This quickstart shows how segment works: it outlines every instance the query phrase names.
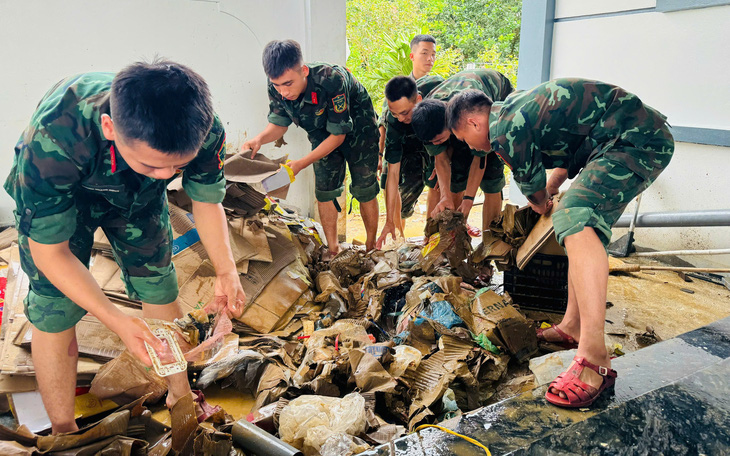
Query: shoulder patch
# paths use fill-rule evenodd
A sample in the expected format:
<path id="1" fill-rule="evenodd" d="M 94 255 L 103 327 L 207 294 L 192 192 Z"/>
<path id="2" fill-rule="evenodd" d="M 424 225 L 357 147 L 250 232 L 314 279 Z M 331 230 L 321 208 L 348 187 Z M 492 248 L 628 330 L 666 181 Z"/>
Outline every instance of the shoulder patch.
<path id="1" fill-rule="evenodd" d="M 333 108 L 336 113 L 340 113 L 344 112 L 347 108 L 347 106 L 346 99 L 344 94 L 340 94 L 331 99 L 333 103 Z"/>

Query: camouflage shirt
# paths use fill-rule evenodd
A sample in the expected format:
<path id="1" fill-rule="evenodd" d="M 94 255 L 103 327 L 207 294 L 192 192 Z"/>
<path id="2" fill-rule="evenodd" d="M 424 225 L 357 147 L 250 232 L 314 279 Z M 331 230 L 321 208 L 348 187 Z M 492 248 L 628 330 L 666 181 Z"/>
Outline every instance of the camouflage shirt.
<path id="1" fill-rule="evenodd" d="M 282 97 L 270 82 L 268 86 L 270 105 L 269 122 L 275 125 L 287 127 L 293 123 L 306 131 L 314 149 L 330 135 L 347 135 L 340 149 L 355 148 L 371 141 L 377 142 L 378 134 L 377 120 L 371 99 L 366 90 L 347 69 L 340 66 L 323 63 L 307 64 L 309 71 L 306 90 L 298 100 L 288 100 Z"/>
<path id="2" fill-rule="evenodd" d="M 104 137 L 101 126 L 101 114 L 109 114 L 109 96 L 114 73 L 87 73 L 64 79 L 58 83 L 43 97 L 16 147 L 13 165 L 4 187 L 16 203 L 16 225 L 21 233 L 40 243 L 53 244 L 69 240 L 75 231 L 77 219 L 77 202 L 93 196 L 103 197 L 124 216 L 144 213 L 150 203 L 157 209 L 161 200 L 165 202 L 167 181 L 148 178 L 132 170 L 118 152 L 112 153 L 113 143 Z M 183 188 L 194 201 L 221 203 L 225 193 L 225 180 L 223 174 L 225 135 L 221 121 L 216 117 L 213 126 L 196 158 L 182 169 Z"/>
<path id="3" fill-rule="evenodd" d="M 388 163 L 397 163 L 401 161 L 404 151 L 423 150 L 423 144 L 416 136 L 411 125 L 398 121 L 389 111 L 383 110 L 387 125 L 386 129 L 385 152 L 385 158 Z M 416 81 L 418 91 L 423 97 L 445 80 L 441 76 L 433 75 L 426 75 Z"/>
<path id="4" fill-rule="evenodd" d="M 512 85 L 508 78 L 498 71 L 490 69 L 478 68 L 479 69 L 461 71 L 450 77 L 445 81 L 429 92 L 426 98 L 440 100 L 447 102 L 457 94 L 464 90 L 471 89 L 480 90 L 488 96 L 494 101 L 503 101 L 513 90 Z M 425 146 L 427 151 L 431 156 L 435 156 L 445 151 L 447 147 L 446 143 L 438 145 L 427 143 Z M 475 151 L 471 151 L 475 155 L 481 156 L 485 155 Z"/>
<path id="5" fill-rule="evenodd" d="M 516 182 L 524 195 L 531 195 L 546 187 L 546 168 L 564 168 L 568 170 L 568 177 L 572 178 L 591 160 L 600 156 L 611 156 L 618 153 L 610 150 L 617 141 L 622 141 L 640 148 L 651 140 L 669 135 L 665 116 L 641 102 L 639 98 L 619 87 L 598 81 L 569 78 L 551 80 L 530 90 L 513 94 L 503 102 L 495 102 L 490 113 L 490 131 L 491 147 L 511 169 Z M 644 150 L 640 156 L 623 156 L 619 158 L 629 169 L 642 175 L 653 168 L 653 152 Z"/>

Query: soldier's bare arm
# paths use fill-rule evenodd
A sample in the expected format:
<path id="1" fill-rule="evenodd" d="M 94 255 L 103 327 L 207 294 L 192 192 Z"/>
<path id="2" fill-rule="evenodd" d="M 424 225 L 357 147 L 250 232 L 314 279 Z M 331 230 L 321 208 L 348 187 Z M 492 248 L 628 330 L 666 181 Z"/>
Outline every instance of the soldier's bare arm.
<path id="1" fill-rule="evenodd" d="M 555 195 L 559 192 L 560 186 L 564 183 L 567 178 L 568 174 L 568 170 L 565 168 L 556 168 L 551 171 L 546 188 L 550 196 Z"/>
<path id="2" fill-rule="evenodd" d="M 250 140 L 243 143 L 242 148 L 242 152 L 248 150 L 252 150 L 252 157 L 254 157 L 262 145 L 275 141 L 283 136 L 289 128 L 269 123 L 263 131 Z"/>
<path id="3" fill-rule="evenodd" d="M 440 201 L 429 216 L 434 217 L 444 210 L 449 209 L 453 210 L 455 208 L 453 202 L 453 195 L 450 189 L 451 175 L 451 166 L 449 158 L 450 152 L 449 154 L 448 150 L 435 156 L 434 159 L 435 170 L 438 182 L 440 194 Z"/>
<path id="4" fill-rule="evenodd" d="M 216 272 L 216 278 L 213 311 L 217 312 L 224 311 L 231 317 L 236 318 L 242 314 L 245 304 L 245 293 L 241 285 L 233 255 L 231 250 L 226 216 L 221 204 L 207 203 L 193 200 L 192 209 L 198 233 Z"/>
<path id="5" fill-rule="evenodd" d="M 343 143 L 346 139 L 346 135 L 337 135 L 331 134 L 318 146 L 311 152 L 301 159 L 291 161 L 289 165 L 296 176 L 302 169 L 303 169 L 320 159 L 328 155 Z"/>
<path id="6" fill-rule="evenodd" d="M 401 214 L 401 206 L 402 202 L 398 186 L 399 180 L 401 163 L 388 163 L 388 173 L 385 190 L 386 194 L 386 221 L 380 235 L 376 243 L 376 248 L 381 249 L 387 238 L 388 233 L 395 239 L 396 237 L 396 226 L 403 237 Z"/>
<path id="7" fill-rule="evenodd" d="M 459 206 L 458 211 L 463 213 L 467 220 L 474 201 L 473 200 L 479 187 L 481 181 L 484 174 L 484 167 L 487 160 L 483 157 L 473 156 L 468 175 L 467 181 L 467 185 L 464 196 L 469 198 L 464 198 Z"/>

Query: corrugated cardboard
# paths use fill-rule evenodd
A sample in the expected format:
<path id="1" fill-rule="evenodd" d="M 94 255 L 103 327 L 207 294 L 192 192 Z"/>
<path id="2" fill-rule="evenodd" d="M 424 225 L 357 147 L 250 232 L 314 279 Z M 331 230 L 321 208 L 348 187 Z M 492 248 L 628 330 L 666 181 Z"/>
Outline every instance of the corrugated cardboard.
<path id="1" fill-rule="evenodd" d="M 483 333 L 495 344 L 505 348 L 521 362 L 526 360 L 537 351 L 537 344 L 536 333 L 525 317 L 511 305 L 511 300 L 508 295 L 501 296 L 491 290 L 477 296 L 472 303 L 473 325 L 470 329 L 477 335 Z"/>

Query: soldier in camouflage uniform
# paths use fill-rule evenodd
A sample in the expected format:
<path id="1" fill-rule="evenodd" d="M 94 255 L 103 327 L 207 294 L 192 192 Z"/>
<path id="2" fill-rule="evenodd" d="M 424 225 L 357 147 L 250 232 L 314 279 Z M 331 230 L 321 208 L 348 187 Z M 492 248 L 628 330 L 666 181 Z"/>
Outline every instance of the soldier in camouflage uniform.
<path id="1" fill-rule="evenodd" d="M 664 116 L 644 103 L 636 96 L 616 86 L 597 81 L 565 78 L 553 80 L 494 103 L 478 91 L 464 92 L 450 102 L 448 111 L 449 123 L 453 133 L 474 148 L 499 155 L 511 169 L 516 183 L 535 211 L 545 213 L 552 208 L 551 198 L 566 178 L 576 178 L 561 200 L 552 216 L 558 242 L 566 248 L 569 260 L 569 298 L 566 313 L 560 325 L 538 333 L 540 339 L 567 345 L 579 344 L 574 364 L 552 383 L 545 397 L 554 404 L 569 407 L 583 407 L 593 402 L 603 390 L 613 385 L 617 374 L 610 367 L 610 360 L 604 344 L 604 326 L 608 265 L 605 248 L 611 239 L 611 229 L 629 202 L 650 185 L 670 162 L 675 146 Z M 546 179 L 546 169 L 553 169 L 550 179 Z"/>
<path id="2" fill-rule="evenodd" d="M 513 90 L 511 82 L 500 72 L 490 69 L 476 69 L 459 72 L 431 91 L 422 103 L 415 108 L 413 114 L 413 122 L 416 135 L 425 143 L 426 151 L 435 158 L 435 166 L 442 198 L 430 214 L 433 217 L 446 208 L 452 209 L 456 208 L 468 218 L 478 187 L 484 192 L 485 200 L 483 207 L 482 229 L 486 230 L 490 222 L 500 214 L 502 200 L 501 191 L 505 184 L 503 165 L 497 158 L 484 156 L 470 149 L 464 142 L 454 138 L 446 125 L 446 103 L 459 93 L 469 89 L 478 90 L 494 100 L 504 100 Z"/>
<path id="3" fill-rule="evenodd" d="M 434 190 L 435 180 L 430 178 L 433 173 L 433 159 L 426 152 L 423 143 L 416 137 L 410 124 L 410 119 L 413 106 L 422 100 L 422 96 L 444 81 L 443 77 L 427 75 L 415 81 L 412 77 L 398 76 L 390 80 L 385 88 L 386 102 L 393 108 L 385 111 L 387 122 L 387 130 L 385 144 L 385 158 L 386 166 L 381 179 L 381 186 L 386 189 L 386 208 L 387 214 L 385 226 L 376 244 L 378 248 L 382 247 L 388 234 L 395 236 L 396 227 L 403 236 L 404 227 L 404 219 L 411 216 L 415 205 L 425 186 L 429 186 L 429 208 L 431 201 L 438 201 L 438 190 Z"/>
<path id="4" fill-rule="evenodd" d="M 280 139 L 292 123 L 304 129 L 314 149 L 304 157 L 289 163 L 295 175 L 308 166 L 314 163 L 315 183 L 315 194 L 323 227 L 331 255 L 339 251 L 337 236 L 337 214 L 340 210 L 336 200 L 344 190 L 346 163 L 349 167 L 351 179 L 350 192 L 359 200 L 361 212 L 367 235 L 366 248 L 374 249 L 378 218 L 378 207 L 376 199 L 379 189 L 377 178 L 378 154 L 378 133 L 375 114 L 371 100 L 366 90 L 346 68 L 323 63 L 302 64 L 300 45 L 292 40 L 269 42 L 264 50 L 263 63 L 269 82 L 270 112 L 268 116 L 269 124 L 260 134 L 243 144 L 243 150 L 251 149 L 255 155 L 262 145 Z"/>
<path id="5" fill-rule="evenodd" d="M 412 70 L 409 76 L 416 80 L 429 75 L 435 63 L 436 57 L 436 41 L 433 36 L 426 34 L 416 34 L 410 43 L 410 52 L 409 57 L 412 62 Z M 378 170 L 387 173 L 387 167 L 383 166 L 382 160 L 385 146 L 387 119 L 388 110 L 387 99 L 384 99 L 380 117 L 378 119 L 378 124 L 380 136 L 379 145 L 380 156 Z M 385 189 L 385 179 L 381 179 L 381 188 Z"/>
<path id="6" fill-rule="evenodd" d="M 222 166 L 225 141 L 223 126 L 213 112 L 209 92 L 202 78 L 186 67 L 171 62 L 135 63 L 116 75 L 109 73 L 87 73 L 61 80 L 42 99 L 16 147 L 13 166 L 4 187 L 18 205 L 15 213 L 22 267 L 29 277 L 30 289 L 24 302 L 26 315 L 33 327 L 32 352 L 40 391 L 55 433 L 77 430 L 74 418 L 74 393 L 78 353 L 74 325 L 89 311 L 119 336 L 133 354 L 151 366 L 144 341 L 161 351 L 162 345 L 142 319 L 126 315 L 108 300 L 87 269 L 96 228 L 101 227 L 109 240 L 130 298 L 142 300 L 144 317 L 170 320 L 183 316 L 177 299 L 178 283 L 171 257 L 172 236 L 166 197 L 167 180 L 182 172 L 183 186 L 192 200 L 198 230 L 216 269 L 217 304 L 227 306 L 227 311 L 240 315 L 245 298 L 227 240 L 227 224 L 221 203 L 226 189 Z M 168 406 L 191 391 L 185 373 L 169 376 Z"/>

